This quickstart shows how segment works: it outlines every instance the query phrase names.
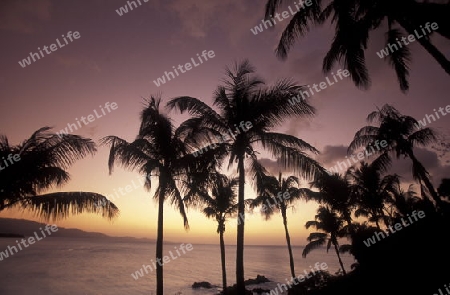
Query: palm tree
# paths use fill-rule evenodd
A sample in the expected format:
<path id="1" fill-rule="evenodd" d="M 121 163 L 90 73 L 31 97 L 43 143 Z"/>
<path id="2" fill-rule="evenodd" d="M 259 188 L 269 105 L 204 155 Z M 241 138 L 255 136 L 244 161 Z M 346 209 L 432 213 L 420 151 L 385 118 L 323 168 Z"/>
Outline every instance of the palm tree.
<path id="1" fill-rule="evenodd" d="M 205 216 L 209 218 L 214 218 L 218 223 L 217 232 L 219 236 L 221 255 L 222 276 L 223 294 L 227 294 L 227 281 L 226 272 L 225 245 L 224 241 L 225 225 L 228 217 L 233 216 L 237 211 L 237 205 L 236 200 L 237 196 L 236 189 L 238 182 L 238 178 L 230 178 L 225 175 L 215 172 L 217 173 L 210 173 L 206 183 L 196 180 L 193 181 L 189 187 L 189 189 L 197 194 L 197 198 L 191 195 L 186 200 L 187 203 L 192 204 L 203 204 L 206 206 L 201 210 Z M 196 191 L 199 186 L 200 190 Z"/>
<path id="2" fill-rule="evenodd" d="M 295 278 L 294 262 L 291 244 L 290 237 L 287 225 L 287 208 L 303 196 L 301 189 L 298 188 L 299 184 L 299 179 L 293 175 L 286 178 L 282 178 L 282 175 L 280 171 L 278 179 L 273 176 L 266 176 L 262 182 L 261 186 L 258 190 L 258 197 L 254 199 L 251 205 L 251 209 L 262 205 L 262 209 L 261 211 L 267 221 L 276 211 L 281 212 L 289 255 L 291 275 Z"/>
<path id="3" fill-rule="evenodd" d="M 236 162 L 239 180 L 238 191 L 238 214 L 243 220 L 237 224 L 236 277 L 237 291 L 240 295 L 245 293 L 244 276 L 244 227 L 245 213 L 244 190 L 246 171 L 245 166 L 249 167 L 247 174 L 256 174 L 260 167 L 257 163 L 257 157 L 255 149 L 257 144 L 268 151 L 286 167 L 292 168 L 305 177 L 312 177 L 316 173 L 323 170 L 318 163 L 309 157 L 305 152 L 319 153 L 314 147 L 302 140 L 293 136 L 274 132 L 270 130 L 282 123 L 285 119 L 295 117 L 310 117 L 314 115 L 315 109 L 304 101 L 291 105 L 288 101 L 303 88 L 288 80 L 280 80 L 274 86 L 266 87 L 264 81 L 255 75 L 255 69 L 245 59 L 241 64 L 236 63 L 233 69 L 227 68 L 224 84 L 218 87 L 215 92 L 213 105 L 218 108 L 218 112 L 199 99 L 191 97 L 180 97 L 172 99 L 168 104 L 169 109 L 177 108 L 181 113 L 188 111 L 193 117 L 182 124 L 180 128 L 184 129 L 195 141 L 211 143 L 213 137 L 228 134 L 227 139 L 215 145 L 217 149 L 225 149 L 229 156 L 229 166 Z M 236 130 L 236 134 L 230 134 L 230 130 Z"/>
<path id="4" fill-rule="evenodd" d="M 0 211 L 10 208 L 18 208 L 29 211 L 46 220 L 54 220 L 66 218 L 72 214 L 91 213 L 97 213 L 110 220 L 118 216 L 119 210 L 113 203 L 107 202 L 105 206 L 99 207 L 98 203 L 107 200 L 105 196 L 92 192 L 59 192 L 40 194 L 44 191 L 56 187 L 61 187 L 70 180 L 70 174 L 66 171 L 73 163 L 89 155 L 93 155 L 96 151 L 96 145 L 92 140 L 76 135 L 68 134 L 60 136 L 50 131 L 51 127 L 42 127 L 33 133 L 30 138 L 15 146 L 10 144 L 6 136 L 0 134 L 0 157 L 4 160 L 1 164 L 0 175 Z M 9 159 L 14 159 L 5 163 Z"/>
<path id="5" fill-rule="evenodd" d="M 321 232 L 315 232 L 311 233 L 307 239 L 309 243 L 305 247 L 302 253 L 302 255 L 304 258 L 313 250 L 323 246 L 327 243 L 327 253 L 333 244 L 340 265 L 344 275 L 346 274 L 343 263 L 340 256 L 338 239 L 347 235 L 346 230 L 344 226 L 344 220 L 340 217 L 327 206 L 320 206 L 318 209 L 318 213 L 313 221 L 308 221 L 305 226 L 308 230 L 310 227 L 314 227 Z"/>
<path id="6" fill-rule="evenodd" d="M 146 101 L 146 105 L 141 114 L 141 123 L 136 140 L 129 142 L 116 136 L 108 136 L 102 139 L 102 143 L 110 146 L 110 152 L 108 164 L 110 173 L 112 173 L 116 160 L 125 168 L 137 171 L 142 174 L 158 177 L 158 185 L 155 191 L 154 197 L 158 202 L 158 221 L 156 255 L 157 260 L 161 261 L 163 254 L 163 228 L 164 202 L 168 201 L 178 209 L 184 221 L 184 226 L 187 231 L 189 226 L 182 195 L 180 191 L 188 180 L 191 171 L 202 171 L 202 157 L 196 159 L 190 152 L 187 146 L 182 140 L 178 129 L 175 129 L 168 117 L 160 112 L 159 107 L 161 98 L 152 96 Z M 163 295 L 163 266 L 158 263 L 156 268 L 157 280 L 157 295 Z M 144 186 L 148 190 L 152 188 L 151 177 L 147 177 Z"/>
<path id="7" fill-rule="evenodd" d="M 331 210 L 339 213 L 343 218 L 347 224 L 349 230 L 352 230 L 352 210 L 356 205 L 355 200 L 351 192 L 351 187 L 347 175 L 342 176 L 338 173 L 331 173 L 316 177 L 311 183 L 311 187 L 317 188 L 318 192 L 307 189 L 304 190 L 306 197 L 316 201 L 320 204 L 324 204 L 331 208 Z"/>
<path id="8" fill-rule="evenodd" d="M 407 190 L 402 189 L 400 183 L 399 177 L 396 176 L 396 178 L 391 186 L 389 193 L 389 197 L 385 205 L 385 210 L 389 216 L 391 220 L 397 219 L 405 216 L 409 213 L 415 210 L 419 211 L 432 212 L 434 211 L 434 205 L 427 199 L 422 199 L 416 195 L 418 194 L 414 189 L 414 185 L 410 184 Z"/>
<path id="9" fill-rule="evenodd" d="M 297 39 L 307 34 L 314 26 L 323 25 L 329 18 L 334 25 L 335 35 L 331 46 L 323 61 L 323 70 L 328 74 L 336 62 L 344 62 L 356 86 L 366 88 L 371 84 L 365 61 L 365 53 L 369 39 L 369 32 L 380 29 L 387 22 L 386 44 L 397 44 L 396 38 L 401 39 L 404 35 L 403 31 L 412 34 L 428 21 L 437 21 L 440 28 L 436 31 L 446 38 L 450 40 L 450 32 L 448 19 L 443 17 L 450 9 L 450 5 L 408 0 L 395 2 L 388 0 L 337 0 L 327 1 L 325 5 L 322 0 L 316 0 L 309 6 L 305 6 L 297 13 L 293 17 L 282 33 L 276 52 L 278 57 L 285 59 L 288 52 Z M 395 70 L 398 78 L 401 90 L 406 91 L 409 87 L 408 79 L 411 56 L 408 46 L 402 46 L 385 58 Z M 428 35 L 417 39 L 421 45 L 441 66 L 450 75 L 450 62 L 431 42 Z M 266 19 L 270 19 L 284 0 L 266 0 Z"/>
<path id="10" fill-rule="evenodd" d="M 399 177 L 396 175 L 386 175 L 382 177 L 380 172 L 376 166 L 363 162 L 358 169 L 350 168 L 348 174 L 352 182 L 351 187 L 352 193 L 355 197 L 358 208 L 355 212 L 356 217 L 364 216 L 365 217 L 369 217 L 369 222 L 375 222 L 377 228 L 380 229 L 379 221 L 382 219 L 387 227 L 390 223 L 384 211 L 390 200 L 392 200 L 392 193 L 399 197 Z"/>
<path id="11" fill-rule="evenodd" d="M 418 181 L 420 185 L 424 184 L 433 199 L 438 207 L 442 207 L 442 201 L 435 190 L 431 182 L 428 171 L 416 157 L 414 153 L 414 147 L 425 147 L 431 143 L 436 142 L 436 134 L 432 129 L 428 128 L 417 129 L 418 123 L 415 119 L 409 116 L 403 115 L 391 105 L 386 104 L 382 108 L 375 111 L 368 115 L 367 120 L 370 124 L 375 120 L 379 125 L 378 127 L 374 126 L 366 126 L 357 131 L 348 149 L 348 153 L 352 153 L 359 148 L 363 147 L 370 151 L 369 147 L 384 141 L 388 144 L 386 148 L 377 150 L 371 148 L 378 156 L 372 164 L 375 169 L 383 173 L 389 168 L 392 162 L 391 154 L 395 154 L 396 158 L 405 157 L 409 158 L 412 162 L 412 174 L 414 179 Z"/>

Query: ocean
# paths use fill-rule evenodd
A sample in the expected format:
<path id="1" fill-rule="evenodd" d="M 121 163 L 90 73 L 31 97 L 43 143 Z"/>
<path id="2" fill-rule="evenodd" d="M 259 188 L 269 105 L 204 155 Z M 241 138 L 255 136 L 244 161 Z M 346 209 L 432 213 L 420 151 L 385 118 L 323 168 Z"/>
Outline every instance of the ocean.
<path id="1" fill-rule="evenodd" d="M 151 261 L 155 255 L 155 244 L 147 241 L 118 242 L 107 239 L 95 239 L 53 238 L 49 237 L 32 245 L 13 255 L 0 261 L 0 295 L 94 295 L 155 294 L 156 282 L 156 271 L 154 270 L 136 280 L 131 276 L 144 265 L 152 265 Z M 179 250 L 180 256 L 176 254 L 175 247 L 179 248 L 180 243 L 164 244 L 164 255 L 169 255 L 170 249 L 176 258 L 164 265 L 164 294 L 173 295 L 187 295 L 218 294 L 222 282 L 219 245 L 192 244 L 193 249 L 184 254 Z M 283 283 L 290 278 L 288 251 L 286 246 L 246 246 L 244 251 L 245 259 L 245 279 L 254 278 L 258 275 L 264 275 L 273 282 L 257 285 L 264 289 L 274 288 L 279 281 Z M 327 262 L 329 273 L 334 274 L 339 268 L 337 256 L 331 249 L 328 254 L 325 249 L 314 250 L 305 258 L 301 257 L 302 247 L 293 247 L 296 274 L 297 276 L 317 262 Z M 230 245 L 226 247 L 227 263 L 227 277 L 228 285 L 235 284 L 235 246 Z M 211 289 L 192 289 L 191 284 L 200 281 L 207 281 L 218 287 Z M 16 245 L 15 238 L 1 238 L 0 243 L 0 251 L 6 250 L 8 245 Z M 351 255 L 347 254 L 342 256 L 346 270 L 350 270 L 351 264 L 355 262 Z"/>

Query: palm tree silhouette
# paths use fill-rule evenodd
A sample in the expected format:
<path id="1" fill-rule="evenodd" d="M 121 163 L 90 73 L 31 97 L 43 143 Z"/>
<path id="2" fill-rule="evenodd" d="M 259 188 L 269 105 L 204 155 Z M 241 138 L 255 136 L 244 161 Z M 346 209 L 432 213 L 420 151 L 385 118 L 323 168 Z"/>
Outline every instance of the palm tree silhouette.
<path id="1" fill-rule="evenodd" d="M 338 212 L 343 218 L 347 224 L 349 230 L 352 230 L 352 218 L 351 216 L 353 208 L 356 206 L 355 201 L 351 193 L 351 189 L 349 181 L 346 176 L 342 176 L 338 173 L 331 173 L 318 176 L 310 183 L 311 187 L 318 188 L 318 192 L 307 189 L 303 191 L 306 195 L 307 199 L 311 199 L 316 201 L 320 204 L 324 204 L 329 207 L 333 211 Z"/>
<path id="2" fill-rule="evenodd" d="M 393 178 L 392 184 L 390 186 L 389 193 L 389 197 L 386 202 L 385 206 L 385 210 L 389 216 L 390 220 L 398 219 L 400 217 L 404 217 L 409 213 L 415 210 L 420 211 L 433 212 L 434 208 L 433 204 L 427 199 L 421 199 L 417 193 L 414 189 L 414 185 L 410 184 L 407 190 L 402 189 L 398 175 L 391 175 Z M 428 209 L 431 208 L 432 210 Z"/>
<path id="3" fill-rule="evenodd" d="M 0 211 L 10 208 L 19 208 L 29 211 L 46 220 L 56 220 L 66 218 L 72 214 L 91 213 L 101 214 L 105 218 L 112 220 L 118 216 L 119 210 L 113 203 L 109 202 L 103 207 L 97 206 L 98 202 L 103 202 L 107 200 L 105 196 L 92 192 L 59 192 L 40 194 L 44 191 L 56 187 L 61 187 L 70 180 L 70 175 L 66 170 L 75 162 L 89 155 L 94 155 L 96 151 L 96 145 L 92 140 L 76 135 L 68 134 L 60 136 L 50 131 L 51 127 L 41 127 L 19 145 L 11 146 L 6 136 L 0 135 L 0 158 L 7 159 L 11 155 L 19 155 L 15 158 L 19 160 L 0 170 Z"/>
<path id="4" fill-rule="evenodd" d="M 442 207 L 443 203 L 435 190 L 430 178 L 428 171 L 416 157 L 414 151 L 414 146 L 425 147 L 431 143 L 436 142 L 437 138 L 435 133 L 432 129 L 428 128 L 417 129 L 418 123 L 415 119 L 409 116 L 403 115 L 391 105 L 386 104 L 382 108 L 375 111 L 368 115 L 367 120 L 370 123 L 377 121 L 380 126 L 366 126 L 360 129 L 355 135 L 348 149 L 348 153 L 352 153 L 359 148 L 365 147 L 369 151 L 369 147 L 384 140 L 387 142 L 387 147 L 383 149 L 372 149 L 378 156 L 371 165 L 377 170 L 383 173 L 390 167 L 392 160 L 390 155 L 393 153 L 398 159 L 401 156 L 409 158 L 412 162 L 412 174 L 414 179 L 418 181 L 420 185 L 424 184 L 432 198 L 435 202 L 437 207 Z"/>
<path id="5" fill-rule="evenodd" d="M 303 7 L 299 12 L 295 14 L 283 32 L 276 50 L 276 55 L 284 60 L 287 56 L 288 52 L 298 38 L 303 37 L 316 25 L 323 25 L 329 18 L 334 25 L 335 35 L 331 46 L 323 61 L 323 70 L 328 74 L 336 62 L 344 61 L 346 67 L 350 72 L 355 85 L 359 87 L 368 88 L 370 84 L 370 80 L 365 60 L 365 53 L 369 40 L 369 33 L 374 30 L 380 30 L 386 20 L 387 26 L 387 38 L 386 43 L 395 45 L 399 48 L 387 56 L 387 60 L 396 72 L 401 90 L 406 91 L 409 87 L 408 79 L 410 58 L 411 54 L 407 46 L 397 46 L 397 38 L 405 37 L 401 29 L 409 34 L 414 34 L 415 30 L 421 32 L 420 26 L 425 25 L 426 21 L 437 21 L 440 27 L 437 32 L 446 38 L 450 39 L 448 18 L 443 18 L 443 11 L 449 12 L 450 5 L 407 0 L 394 2 L 387 0 L 337 0 L 329 1 L 323 6 L 323 1 L 311 1 L 312 5 Z M 432 43 L 429 34 L 417 40 L 420 44 L 441 66 L 450 76 L 450 61 Z M 266 5 L 266 19 L 270 19 L 278 8 L 283 2 L 282 0 L 267 0 Z"/>
<path id="6" fill-rule="evenodd" d="M 200 141 L 210 141 L 214 137 L 229 134 L 231 129 L 238 131 L 226 140 L 215 145 L 219 149 L 226 149 L 229 156 L 229 166 L 237 161 L 239 182 L 238 193 L 238 214 L 242 221 L 237 224 L 236 277 L 237 291 L 240 295 L 245 293 L 244 276 L 244 227 L 245 213 L 244 190 L 246 172 L 245 167 L 247 162 L 248 170 L 247 174 L 255 174 L 258 167 L 255 148 L 257 144 L 267 150 L 285 166 L 291 168 L 305 177 L 311 177 L 318 172 L 324 173 L 319 164 L 308 156 L 305 152 L 319 153 L 314 147 L 302 140 L 293 136 L 269 131 L 275 127 L 280 125 L 285 119 L 295 117 L 312 117 L 315 112 L 314 108 L 304 101 L 291 105 L 288 101 L 303 88 L 286 79 L 278 81 L 274 86 L 266 87 L 264 81 L 255 75 L 255 70 L 246 59 L 240 63 L 236 63 L 233 69 L 226 68 L 226 78 L 223 85 L 219 86 L 215 91 L 213 105 L 218 108 L 219 113 L 199 99 L 185 96 L 172 99 L 168 104 L 169 109 L 177 108 L 181 113 L 187 111 L 194 117 L 186 121 L 179 127 L 190 131 L 190 135 Z M 250 128 L 240 132 L 236 127 L 248 123 L 252 124 Z"/>
<path id="7" fill-rule="evenodd" d="M 292 278 L 296 277 L 295 273 L 294 262 L 290 238 L 287 223 L 287 208 L 299 199 L 303 197 L 302 190 L 298 188 L 299 184 L 299 179 L 293 175 L 283 179 L 280 171 L 278 179 L 273 176 L 265 176 L 258 190 L 258 196 L 251 204 L 251 209 L 262 205 L 262 209 L 261 211 L 267 221 L 275 212 L 279 211 L 282 216 L 286 239 L 289 255 L 290 267 Z"/>
<path id="8" fill-rule="evenodd" d="M 344 226 L 344 220 L 340 217 L 327 206 L 320 206 L 317 211 L 318 213 L 313 221 L 308 221 L 305 226 L 308 230 L 310 227 L 314 227 L 321 232 L 315 232 L 311 233 L 307 239 L 309 242 L 305 247 L 301 255 L 305 258 L 311 251 L 320 247 L 327 243 L 327 253 L 333 244 L 340 265 L 344 275 L 346 274 L 343 263 L 340 256 L 338 238 L 346 236 L 347 232 L 346 228 Z"/>
<path id="9" fill-rule="evenodd" d="M 160 96 L 152 97 L 146 101 L 146 105 L 141 114 L 141 122 L 138 134 L 133 142 L 129 142 L 116 136 L 108 136 L 102 139 L 102 143 L 110 146 L 110 152 L 108 164 L 110 173 L 112 173 L 116 160 L 124 167 L 146 175 L 157 176 L 158 182 L 154 197 L 158 202 L 158 221 L 156 255 L 157 260 L 161 261 L 163 254 L 163 229 L 164 201 L 168 201 L 178 209 L 184 221 L 184 226 L 187 231 L 189 226 L 181 191 L 184 184 L 189 183 L 189 171 L 202 171 L 202 162 L 189 153 L 189 149 L 182 139 L 179 130 L 174 128 L 169 118 L 160 112 L 159 107 L 161 100 Z M 163 295 L 163 267 L 159 262 L 156 269 L 157 279 L 157 295 Z M 144 187 L 149 191 L 152 185 L 151 177 L 146 177 Z"/>
<path id="10" fill-rule="evenodd" d="M 352 182 L 351 189 L 356 201 L 358 208 L 355 212 L 355 217 L 360 217 L 361 216 L 368 217 L 369 222 L 375 222 L 377 228 L 380 229 L 379 221 L 382 219 L 387 227 L 390 223 L 384 211 L 392 198 L 392 194 L 398 193 L 399 185 L 399 179 L 397 175 L 386 175 L 382 178 L 380 171 L 374 166 L 363 162 L 359 168 L 350 168 L 348 175 Z"/>
<path id="11" fill-rule="evenodd" d="M 224 238 L 225 229 L 225 225 L 228 217 L 234 216 L 238 208 L 236 200 L 237 196 L 236 189 L 238 185 L 238 178 L 230 178 L 223 174 L 216 172 L 208 174 L 209 176 L 205 182 L 194 180 L 188 187 L 189 190 L 196 193 L 197 197 L 190 195 L 186 201 L 189 204 L 202 205 L 206 206 L 201 210 L 205 216 L 209 218 L 214 218 L 218 223 L 217 232 L 219 235 L 221 257 L 223 294 L 227 294 L 226 258 Z"/>

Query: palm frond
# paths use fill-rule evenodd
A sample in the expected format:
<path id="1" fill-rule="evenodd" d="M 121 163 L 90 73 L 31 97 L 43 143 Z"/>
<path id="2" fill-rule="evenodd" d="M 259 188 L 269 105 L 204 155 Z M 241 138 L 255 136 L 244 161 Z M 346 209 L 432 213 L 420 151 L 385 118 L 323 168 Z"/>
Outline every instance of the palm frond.
<path id="1" fill-rule="evenodd" d="M 305 258 L 312 250 L 317 249 L 321 247 L 326 243 L 326 239 L 322 238 L 324 239 L 320 239 L 309 242 L 304 248 L 302 252 L 302 257 Z"/>
<path id="2" fill-rule="evenodd" d="M 401 47 L 394 51 L 389 55 L 387 57 L 389 63 L 395 70 L 400 87 L 403 92 L 406 92 L 409 88 L 408 75 L 409 77 L 409 64 L 411 61 L 411 54 L 409 48 L 406 46 L 399 45 Z M 393 43 L 396 47 L 397 40 L 402 39 L 403 35 L 400 30 L 396 29 L 392 29 L 387 32 L 387 44 L 392 46 Z"/>
<path id="3" fill-rule="evenodd" d="M 117 218 L 119 214 L 119 209 L 103 195 L 91 192 L 58 192 L 25 198 L 15 205 L 23 209 L 28 210 L 44 220 L 51 220 L 55 221 L 68 218 L 70 216 L 85 213 L 96 213 L 110 220 Z"/>

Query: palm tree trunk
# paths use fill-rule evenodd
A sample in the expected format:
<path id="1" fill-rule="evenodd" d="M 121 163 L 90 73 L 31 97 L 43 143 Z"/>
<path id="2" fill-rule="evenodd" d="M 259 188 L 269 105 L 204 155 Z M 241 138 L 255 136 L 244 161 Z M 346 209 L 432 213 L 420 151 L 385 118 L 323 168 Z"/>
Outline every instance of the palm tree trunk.
<path id="1" fill-rule="evenodd" d="M 157 287 L 156 295 L 164 295 L 163 288 L 163 267 L 161 263 L 163 256 L 163 216 L 164 194 L 165 190 L 164 181 L 161 182 L 161 176 L 160 179 L 160 184 L 163 186 L 160 193 L 158 203 L 158 222 L 157 237 L 156 254 L 157 262 L 160 261 L 156 265 Z"/>
<path id="2" fill-rule="evenodd" d="M 422 38 L 421 37 L 418 41 L 426 50 L 440 65 L 445 71 L 446 73 L 450 75 L 450 62 L 429 40 Z"/>
<path id="3" fill-rule="evenodd" d="M 381 230 L 381 228 L 379 224 L 378 218 L 378 214 L 376 210 L 374 209 L 370 209 L 370 210 L 372 217 L 373 218 L 375 219 L 375 223 L 377 228 L 379 229 L 377 230 Z"/>
<path id="4" fill-rule="evenodd" d="M 239 177 L 238 200 L 238 214 L 239 218 L 242 218 L 241 222 L 238 222 L 237 229 L 237 235 L 236 258 L 236 294 L 245 294 L 244 271 L 244 233 L 245 213 L 244 194 L 245 176 L 244 161 L 244 157 L 243 153 L 238 156 L 238 169 Z"/>
<path id="5" fill-rule="evenodd" d="M 377 218 L 375 221 L 376 225 L 376 227 L 380 230 L 381 229 Z"/>
<path id="6" fill-rule="evenodd" d="M 219 233 L 220 241 L 221 258 L 222 270 L 223 289 L 223 295 L 226 295 L 227 293 L 227 287 L 226 268 L 225 251 L 224 236 L 223 238 L 224 233 L 222 229 L 221 229 Z"/>
<path id="7" fill-rule="evenodd" d="M 345 213 L 345 220 L 347 223 L 350 235 L 354 236 L 352 235 L 355 233 L 354 228 L 351 217 L 351 215 L 347 213 Z"/>
<path id="8" fill-rule="evenodd" d="M 284 206 L 281 210 L 282 214 L 284 227 L 285 231 L 286 239 L 287 244 L 289 253 L 290 266 L 292 278 L 294 278 L 296 277 L 294 267 L 294 262 L 292 250 L 291 245 L 290 236 L 288 231 L 287 222 L 286 209 Z"/>
<path id="9" fill-rule="evenodd" d="M 450 75 L 450 62 L 431 42 L 426 36 L 425 36 L 420 38 L 416 38 L 417 40 L 422 46 L 440 65 L 445 71 L 446 73 Z M 415 31 L 413 27 L 405 21 L 401 19 L 398 19 L 399 24 L 410 34 L 414 35 Z"/>
<path id="10" fill-rule="evenodd" d="M 428 173 L 424 166 L 417 159 L 412 151 L 409 151 L 408 155 L 413 162 L 413 167 L 419 175 L 421 180 L 423 181 L 429 192 L 436 203 L 437 208 L 442 208 L 443 202 L 438 195 L 428 176 Z"/>
<path id="11" fill-rule="evenodd" d="M 339 263 L 343 272 L 344 275 L 346 275 L 346 271 L 345 271 L 343 263 L 341 259 L 339 251 L 338 244 L 335 238 L 331 238 L 334 240 L 332 242 L 335 248 L 336 253 L 338 257 Z"/>
<path id="12" fill-rule="evenodd" d="M 381 207 L 379 210 L 379 213 L 382 218 L 384 223 L 385 223 L 386 227 L 390 225 L 390 223 L 388 219 L 388 215 L 387 217 L 385 213 L 384 215 L 383 209 Z"/>

